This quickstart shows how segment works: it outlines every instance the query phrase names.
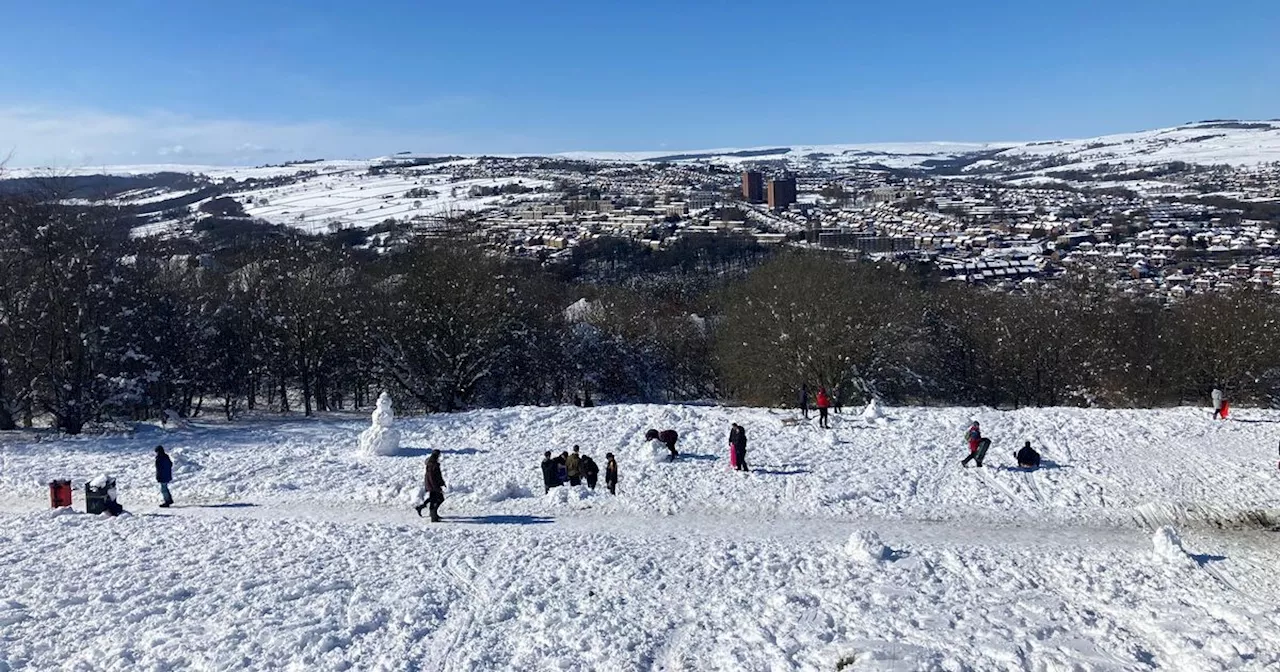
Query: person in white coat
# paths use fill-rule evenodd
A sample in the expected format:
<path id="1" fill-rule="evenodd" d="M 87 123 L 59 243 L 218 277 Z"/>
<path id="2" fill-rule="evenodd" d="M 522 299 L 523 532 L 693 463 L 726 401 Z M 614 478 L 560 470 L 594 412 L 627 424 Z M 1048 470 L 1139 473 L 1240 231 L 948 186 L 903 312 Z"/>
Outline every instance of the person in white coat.
<path id="1" fill-rule="evenodd" d="M 1212 391 L 1211 396 L 1213 407 L 1213 418 L 1218 419 L 1223 417 L 1224 400 L 1222 390 L 1215 388 Z"/>

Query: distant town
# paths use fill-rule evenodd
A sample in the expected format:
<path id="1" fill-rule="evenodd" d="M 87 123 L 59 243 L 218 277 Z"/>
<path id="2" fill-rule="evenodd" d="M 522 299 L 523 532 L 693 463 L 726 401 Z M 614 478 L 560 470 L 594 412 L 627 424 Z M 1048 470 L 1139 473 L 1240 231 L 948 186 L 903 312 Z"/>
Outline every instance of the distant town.
<path id="1" fill-rule="evenodd" d="M 1208 121 L 1172 129 L 1090 140 L 1006 145 L 945 145 L 790 147 L 666 155 L 569 155 L 549 157 L 433 157 L 404 154 L 368 161 L 305 161 L 283 166 L 193 172 L 132 170 L 95 195 L 84 177 L 14 173 L 8 183 L 59 180 L 80 200 L 106 200 L 134 210 L 140 220 L 135 236 L 185 236 L 244 219 L 349 237 L 353 244 L 387 248 L 421 235 L 463 237 L 479 241 L 503 254 L 556 265 L 586 240 L 610 236 L 661 249 L 688 237 L 733 236 L 763 245 L 827 249 L 858 258 L 928 266 L 944 280 L 1018 293 L 1078 273 L 1098 275 L 1124 292 L 1174 300 L 1193 294 L 1250 286 L 1280 292 L 1280 122 Z"/>

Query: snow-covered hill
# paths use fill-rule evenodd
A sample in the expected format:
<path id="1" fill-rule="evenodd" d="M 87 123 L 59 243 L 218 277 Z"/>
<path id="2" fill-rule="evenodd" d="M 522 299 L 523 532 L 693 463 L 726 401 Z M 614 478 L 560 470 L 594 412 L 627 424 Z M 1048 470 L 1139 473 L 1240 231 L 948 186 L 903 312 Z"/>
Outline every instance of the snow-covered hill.
<path id="1" fill-rule="evenodd" d="M 1280 121 L 1247 121 L 1218 120 L 1193 123 L 1175 127 L 1081 139 L 1022 142 L 959 143 L 949 142 L 884 143 L 792 146 L 780 145 L 745 148 L 727 148 L 673 152 L 574 152 L 563 155 L 572 158 L 617 161 L 708 161 L 733 164 L 747 161 L 780 160 L 797 165 L 814 164 L 832 167 L 881 166 L 891 168 L 927 168 L 960 157 L 972 157 L 976 165 L 989 171 L 1000 168 L 1017 169 L 1024 160 L 1054 158 L 1055 169 L 1084 168 L 1106 162 L 1139 165 L 1179 161 L 1207 165 L 1252 166 L 1280 161 Z"/>
<path id="2" fill-rule="evenodd" d="M 176 223 L 212 198 L 227 194 L 243 205 L 248 216 L 317 233 L 348 227 L 368 227 L 390 220 L 429 219 L 493 207 L 513 197 L 482 191 L 517 183 L 532 190 L 548 190 L 561 175 L 548 170 L 536 174 L 506 165 L 491 172 L 479 166 L 483 159 L 401 154 L 362 161 L 307 161 L 290 165 L 249 168 L 175 165 L 89 166 L 70 169 L 17 169 L 5 174 L 15 178 L 54 175 L 144 175 L 170 171 L 205 176 L 208 184 L 219 183 L 219 192 L 193 202 L 184 202 L 137 233 L 144 234 L 170 232 Z M 1280 121 L 1205 121 L 1172 128 L 1073 140 L 976 143 L 936 142 L 777 146 L 653 152 L 567 152 L 552 158 L 622 163 L 709 163 L 737 168 L 749 162 L 773 162 L 800 171 L 838 172 L 857 168 L 922 170 L 947 175 L 972 175 L 1030 185 L 1057 171 L 1089 171 L 1101 164 L 1134 167 L 1175 162 L 1248 168 L 1280 161 Z M 118 204 L 158 208 L 193 191 L 145 188 L 113 197 Z"/>
<path id="3" fill-rule="evenodd" d="M 149 426 L 107 437 L 0 436 L 0 550 L 7 579 L 0 591 L 0 669 L 84 668 L 749 670 L 776 669 L 1268 669 L 1280 665 L 1280 555 L 1266 517 L 1280 504 L 1274 412 L 1241 410 L 1236 421 L 1213 422 L 1204 408 L 1149 411 L 934 409 L 889 409 L 881 420 L 846 409 L 829 432 L 772 410 L 679 406 L 607 406 L 588 409 L 528 407 L 403 419 L 405 457 L 357 456 L 355 440 L 368 418 L 211 423 L 167 431 Z M 542 496 L 538 464 L 543 450 L 565 451 L 576 444 L 600 461 L 608 450 L 620 456 L 620 494 L 565 487 Z M 119 478 L 122 501 L 135 515 L 112 520 L 46 512 L 45 481 L 62 476 L 80 483 L 104 471 Z M 414 516 L 424 454 L 441 448 L 448 496 L 439 526 Z M 176 509 L 159 510 L 149 459 L 157 442 L 174 454 Z M 995 444 L 984 468 L 961 469 L 961 434 L 973 416 Z M 749 432 L 751 474 L 727 470 L 724 439 L 731 420 Z M 656 461 L 641 437 L 648 427 L 680 430 L 681 461 Z M 1013 469 L 1011 452 L 1026 439 L 1041 449 L 1047 463 L 1034 474 Z M 1170 523 L 1181 529 L 1182 547 L 1165 532 L 1152 541 L 1153 527 Z"/>

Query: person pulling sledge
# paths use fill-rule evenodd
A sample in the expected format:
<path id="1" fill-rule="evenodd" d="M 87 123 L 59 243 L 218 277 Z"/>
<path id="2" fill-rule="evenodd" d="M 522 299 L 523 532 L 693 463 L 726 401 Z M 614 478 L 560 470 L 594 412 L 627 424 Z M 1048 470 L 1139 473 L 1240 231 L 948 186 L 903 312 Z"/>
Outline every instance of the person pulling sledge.
<path id="1" fill-rule="evenodd" d="M 1040 465 L 1041 459 L 1040 455 L 1031 445 L 1030 441 L 1026 441 L 1023 447 L 1015 453 L 1015 459 L 1019 467 L 1025 469 L 1037 469 Z"/>
<path id="2" fill-rule="evenodd" d="M 646 432 L 645 439 L 649 441 L 656 440 L 666 446 L 669 451 L 669 460 L 674 461 L 679 455 L 676 445 L 678 438 L 678 433 L 672 429 L 667 429 L 660 432 L 654 429 L 650 429 Z"/>
<path id="3" fill-rule="evenodd" d="M 1211 393 L 1211 398 L 1213 406 L 1213 419 L 1226 419 L 1228 412 L 1228 407 L 1221 389 L 1214 388 Z"/>
<path id="4" fill-rule="evenodd" d="M 441 518 L 438 514 L 438 508 L 444 500 L 443 490 L 445 485 L 439 462 L 441 451 L 433 450 L 431 455 L 427 458 L 424 477 L 424 482 L 427 492 L 427 498 L 414 508 L 420 517 L 424 508 L 428 508 L 431 522 L 440 522 Z"/>
<path id="5" fill-rule="evenodd" d="M 984 454 L 984 441 L 989 447 L 989 441 L 983 438 L 981 434 L 979 422 L 974 420 L 967 431 L 965 435 L 969 450 L 969 455 L 962 462 L 962 466 L 967 466 L 972 459 L 976 462 L 976 466 L 981 467 Z"/>

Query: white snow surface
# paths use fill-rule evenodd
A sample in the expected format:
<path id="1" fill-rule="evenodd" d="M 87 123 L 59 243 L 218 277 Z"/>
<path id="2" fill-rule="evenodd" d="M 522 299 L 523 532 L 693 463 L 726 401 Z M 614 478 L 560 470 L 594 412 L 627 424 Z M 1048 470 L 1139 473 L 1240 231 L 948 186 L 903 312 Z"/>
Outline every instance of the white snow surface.
<path id="1" fill-rule="evenodd" d="M 856 413 L 833 415 L 830 432 L 777 410 L 669 405 L 526 407 L 397 419 L 404 456 L 367 458 L 350 450 L 369 417 L 356 413 L 314 419 L 261 417 L 232 424 L 198 420 L 173 431 L 142 424 L 123 434 L 68 437 L 39 432 L 0 432 L 0 670 L 86 669 L 529 670 L 1207 670 L 1280 668 L 1280 556 L 1276 534 L 1260 523 L 1280 502 L 1274 435 L 1280 413 L 1238 409 L 1232 421 L 1212 421 L 1207 407 L 1148 410 L 893 408 L 893 423 L 868 422 Z M 543 450 L 578 444 L 603 467 L 605 451 L 619 456 L 620 492 L 563 487 L 544 497 L 539 466 Z M 48 511 L 47 481 L 72 478 L 80 511 L 85 480 L 111 472 L 128 515 L 111 518 Z M 443 452 L 445 522 L 432 525 L 411 510 L 422 495 L 422 459 L 433 448 Z M 963 432 L 975 416 L 994 443 L 984 468 L 962 468 Z M 151 456 L 162 442 L 174 460 L 174 508 L 160 509 Z M 679 462 L 654 461 L 642 434 L 650 427 L 673 427 L 681 433 Z M 725 439 L 731 420 L 748 430 L 750 474 L 728 470 Z M 1029 473 L 1014 469 L 1012 452 L 1027 439 L 1042 452 L 1045 467 Z M 1152 546 L 1180 550 L 1186 562 L 1170 562 Z M 1151 536 L 1162 525 L 1177 525 L 1179 536 Z"/>

